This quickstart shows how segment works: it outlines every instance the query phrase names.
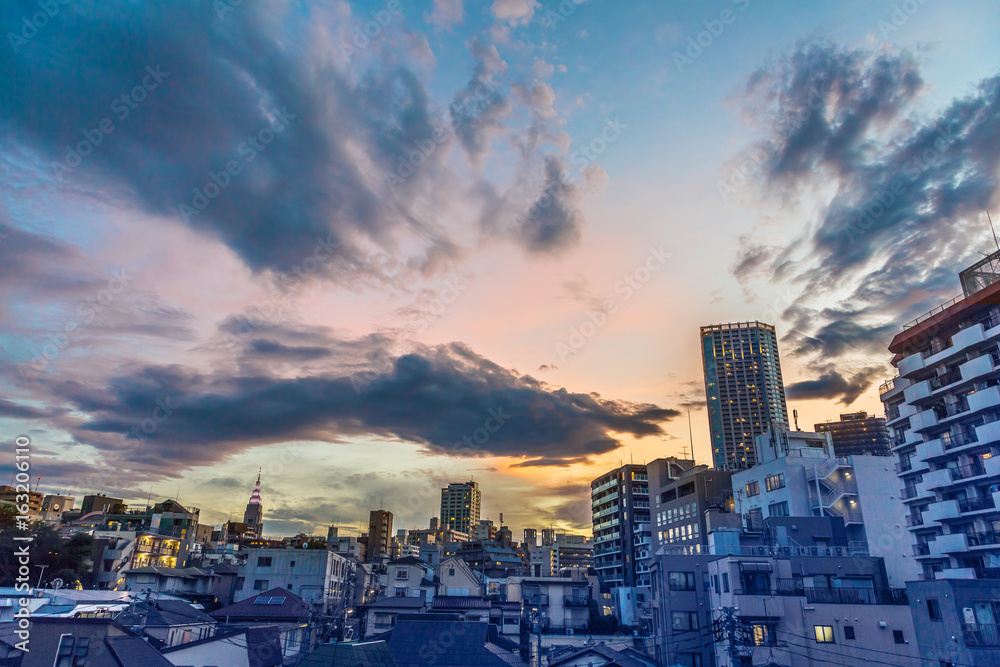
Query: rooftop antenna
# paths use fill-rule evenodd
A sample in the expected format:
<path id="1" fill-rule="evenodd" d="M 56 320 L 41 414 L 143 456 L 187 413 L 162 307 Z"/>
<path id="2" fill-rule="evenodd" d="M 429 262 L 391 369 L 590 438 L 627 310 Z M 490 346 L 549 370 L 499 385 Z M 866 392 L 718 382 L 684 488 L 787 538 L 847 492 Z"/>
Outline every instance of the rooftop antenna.
<path id="1" fill-rule="evenodd" d="M 36 485 L 35 483 L 34 491 L 37 492 L 40 483 L 41 477 L 42 476 L 38 476 L 36 480 Z"/>
<path id="2" fill-rule="evenodd" d="M 998 241 L 994 226 L 993 225 L 989 210 L 987 209 L 986 211 L 993 235 L 996 246 L 998 251 L 1000 251 L 1000 241 Z"/>

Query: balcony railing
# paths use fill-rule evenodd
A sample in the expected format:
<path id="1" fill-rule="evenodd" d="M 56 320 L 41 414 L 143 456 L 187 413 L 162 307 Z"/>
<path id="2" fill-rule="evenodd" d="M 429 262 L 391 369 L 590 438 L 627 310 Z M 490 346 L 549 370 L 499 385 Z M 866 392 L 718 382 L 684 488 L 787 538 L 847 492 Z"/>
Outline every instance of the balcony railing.
<path id="1" fill-rule="evenodd" d="M 996 624 L 966 624 L 963 628 L 963 633 L 966 644 L 970 646 L 1000 646 L 1000 627 Z"/>
<path id="2" fill-rule="evenodd" d="M 905 487 L 901 492 L 901 500 L 908 500 L 917 497 L 917 491 L 915 487 Z"/>
<path id="3" fill-rule="evenodd" d="M 886 415 L 888 421 L 893 421 L 899 419 L 900 415 L 898 408 L 894 406 L 886 407 Z"/>
<path id="4" fill-rule="evenodd" d="M 918 543 L 913 545 L 913 552 L 914 556 L 924 556 L 929 555 L 929 544 L 925 543 Z"/>
<path id="5" fill-rule="evenodd" d="M 958 505 L 960 512 L 964 513 L 995 508 L 995 502 L 992 495 L 975 498 L 958 499 Z"/>
<path id="6" fill-rule="evenodd" d="M 962 380 L 962 376 L 959 370 L 956 369 L 948 373 L 930 378 L 929 385 L 932 390 L 936 390 L 948 385 L 953 384 Z"/>
<path id="7" fill-rule="evenodd" d="M 524 605 L 537 606 L 547 606 L 549 603 L 549 598 L 548 594 L 526 594 L 523 598 Z"/>
<path id="8" fill-rule="evenodd" d="M 910 515 L 906 516 L 906 526 L 923 526 L 924 524 L 923 516 L 921 515 L 913 516 L 915 515 Z"/>
<path id="9" fill-rule="evenodd" d="M 589 598 L 585 597 L 573 596 L 564 597 L 564 606 L 569 606 L 584 607 L 588 606 L 589 602 Z"/>
<path id="10" fill-rule="evenodd" d="M 938 306 L 926 313 L 903 325 L 903 329 L 905 330 L 917 325 L 921 322 L 930 318 L 946 309 L 964 299 L 964 293 Z"/>
<path id="11" fill-rule="evenodd" d="M 946 432 L 941 434 L 940 438 L 945 450 L 978 442 L 978 434 L 975 428 L 965 428 L 956 433 Z"/>
<path id="12" fill-rule="evenodd" d="M 990 531 L 989 532 L 973 533 L 967 535 L 967 542 L 970 547 L 975 546 L 981 546 L 996 545 L 1000 544 L 1000 534 Z"/>
<path id="13" fill-rule="evenodd" d="M 961 479 L 966 479 L 983 475 L 985 474 L 985 466 L 981 465 L 966 465 L 957 467 L 949 468 L 952 481 L 957 481 Z"/>
<path id="14" fill-rule="evenodd" d="M 903 459 L 896 463 L 896 473 L 902 473 L 909 472 L 912 468 L 912 464 L 911 459 L 907 458 Z"/>
<path id="15" fill-rule="evenodd" d="M 898 376 L 894 377 L 894 378 L 887 380 L 880 386 L 879 391 L 880 396 L 894 389 L 894 384 L 896 379 L 898 379 Z"/>

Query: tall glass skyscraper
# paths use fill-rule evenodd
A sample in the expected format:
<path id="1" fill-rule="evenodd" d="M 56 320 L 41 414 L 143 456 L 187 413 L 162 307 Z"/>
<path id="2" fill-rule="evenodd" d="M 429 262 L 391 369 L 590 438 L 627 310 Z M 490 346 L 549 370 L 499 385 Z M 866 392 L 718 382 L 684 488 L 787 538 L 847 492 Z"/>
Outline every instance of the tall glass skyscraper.
<path id="1" fill-rule="evenodd" d="M 775 327 L 761 322 L 745 322 L 702 326 L 701 334 L 707 404 L 709 415 L 714 467 L 735 470 L 748 468 L 756 464 L 755 437 L 769 430 L 773 422 L 788 429 L 788 415 L 780 365 Z"/>

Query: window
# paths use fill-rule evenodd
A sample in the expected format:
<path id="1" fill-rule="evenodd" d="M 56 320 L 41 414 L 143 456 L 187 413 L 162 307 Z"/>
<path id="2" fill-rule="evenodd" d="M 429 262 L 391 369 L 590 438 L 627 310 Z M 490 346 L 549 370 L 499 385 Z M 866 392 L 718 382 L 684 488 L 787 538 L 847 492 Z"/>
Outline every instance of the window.
<path id="1" fill-rule="evenodd" d="M 904 644 L 906 643 L 903 631 L 899 630 L 894 630 L 893 633 L 894 642 L 897 644 Z"/>
<path id="2" fill-rule="evenodd" d="M 833 626 L 817 625 L 813 627 L 816 641 L 820 643 L 835 643 L 834 636 Z"/>
<path id="3" fill-rule="evenodd" d="M 408 580 L 408 568 L 398 568 L 396 572 L 396 580 Z"/>
<path id="4" fill-rule="evenodd" d="M 678 664 L 684 667 L 703 667 L 702 655 L 699 653 L 680 653 L 678 656 Z"/>
<path id="5" fill-rule="evenodd" d="M 766 489 L 768 492 L 783 488 L 785 487 L 785 480 L 784 473 L 778 473 L 778 474 L 767 476 L 765 482 Z"/>
<path id="6" fill-rule="evenodd" d="M 785 517 L 789 516 L 789 507 L 787 501 L 782 501 L 784 502 L 774 503 L 769 505 L 768 509 L 770 517 Z"/>
<path id="7" fill-rule="evenodd" d="M 671 591 L 690 591 L 695 590 L 695 576 L 693 572 L 678 572 L 672 571 L 668 573 L 668 584 Z"/>
<path id="8" fill-rule="evenodd" d="M 728 573 L 722 573 L 723 592 L 728 593 L 730 592 L 729 582 L 729 578 Z"/>
<path id="9" fill-rule="evenodd" d="M 741 582 L 745 594 L 752 595 L 765 595 L 770 593 L 769 582 L 769 574 L 761 572 L 743 572 L 741 575 Z"/>
<path id="10" fill-rule="evenodd" d="M 772 623 L 755 623 L 751 625 L 752 637 L 753 646 L 772 646 L 776 645 L 774 628 Z"/>
<path id="11" fill-rule="evenodd" d="M 235 589 L 238 590 L 242 590 L 245 584 L 245 577 L 236 577 L 235 584 Z"/>
<path id="12" fill-rule="evenodd" d="M 455 568 L 449 568 L 449 576 L 455 576 L 456 570 L 455 572 Z"/>
<path id="13" fill-rule="evenodd" d="M 262 556 L 257 558 L 257 567 L 271 567 L 272 563 L 272 557 L 264 557 Z"/>
<path id="14" fill-rule="evenodd" d="M 759 483 L 760 482 L 756 481 L 746 483 L 746 493 L 747 497 L 757 496 L 760 493 L 759 488 Z"/>
<path id="15" fill-rule="evenodd" d="M 940 607 L 939 600 L 935 598 L 928 598 L 926 601 L 929 618 L 934 621 L 942 621 L 941 611 Z"/>
<path id="16" fill-rule="evenodd" d="M 53 667 L 73 667 L 84 666 L 87 662 L 86 657 L 88 652 L 90 639 L 87 637 L 75 637 L 71 635 L 66 635 L 61 637 L 57 651 L 56 660 Z"/>
<path id="17" fill-rule="evenodd" d="M 697 612 L 671 612 L 671 627 L 674 632 L 680 632 L 699 629 Z"/>
<path id="18" fill-rule="evenodd" d="M 255 580 L 254 583 L 253 590 L 258 591 L 263 591 L 269 589 L 269 580 Z"/>
<path id="19" fill-rule="evenodd" d="M 856 636 L 855 635 L 855 630 L 854 626 L 850 625 L 845 625 L 843 629 L 844 631 L 844 636 L 845 640 L 855 640 Z"/>
<path id="20" fill-rule="evenodd" d="M 407 597 L 407 587 L 395 587 L 395 591 L 394 593 L 395 597 Z"/>
<path id="21" fill-rule="evenodd" d="M 718 593 L 719 591 L 719 579 L 718 575 L 712 575 L 712 580 L 713 592 Z"/>

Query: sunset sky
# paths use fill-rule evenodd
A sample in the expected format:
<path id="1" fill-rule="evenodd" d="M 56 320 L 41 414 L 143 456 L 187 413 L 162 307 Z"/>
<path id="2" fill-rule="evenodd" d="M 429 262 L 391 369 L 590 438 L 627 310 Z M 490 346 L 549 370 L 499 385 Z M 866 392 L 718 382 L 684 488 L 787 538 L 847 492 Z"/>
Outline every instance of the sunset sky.
<path id="1" fill-rule="evenodd" d="M 334 521 L 350 532 L 379 505 L 394 512 L 396 528 L 423 527 L 438 511 L 441 485 L 474 477 L 482 487 L 484 516 L 510 524 L 590 532 L 589 481 L 615 466 L 683 453 L 692 427 L 695 459 L 710 464 L 698 330 L 702 324 L 759 319 L 776 325 L 790 411 L 797 408 L 803 428 L 856 409 L 882 413 L 877 386 L 893 374 L 885 347 L 902 324 L 960 292 L 957 273 L 994 244 L 984 212 L 997 205 L 1000 170 L 1000 5 L 994 2 L 808 3 L 750 1 L 672 2 L 393 0 L 389 2 L 74 2 L 39 20 L 37 2 L 15 0 L 0 7 L 4 44 L 0 45 L 0 430 L 11 454 L 0 459 L 6 484 L 16 435 L 29 435 L 41 491 L 119 495 L 143 507 L 149 494 L 200 507 L 204 524 L 241 516 L 260 466 L 267 535 L 321 532 Z"/>

